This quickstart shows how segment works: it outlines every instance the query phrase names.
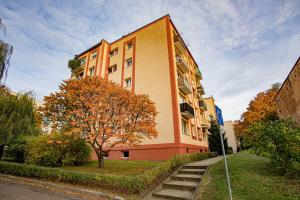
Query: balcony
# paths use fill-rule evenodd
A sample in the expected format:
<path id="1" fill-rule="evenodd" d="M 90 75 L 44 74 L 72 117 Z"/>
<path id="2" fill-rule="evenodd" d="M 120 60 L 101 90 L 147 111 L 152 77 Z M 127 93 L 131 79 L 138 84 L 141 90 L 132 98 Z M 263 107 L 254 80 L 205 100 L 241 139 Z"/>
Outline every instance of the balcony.
<path id="1" fill-rule="evenodd" d="M 189 83 L 184 77 L 180 76 L 177 78 L 178 83 L 178 87 L 185 95 L 193 93 L 192 92 L 192 91 L 191 87 Z"/>
<path id="2" fill-rule="evenodd" d="M 180 70 L 184 73 L 188 72 L 188 63 L 181 57 L 183 56 L 176 56 L 176 64 Z"/>
<path id="3" fill-rule="evenodd" d="M 181 35 L 175 35 L 174 38 L 175 47 L 182 53 L 184 53 L 186 50 L 185 45 L 181 37 L 179 36 Z"/>
<path id="4" fill-rule="evenodd" d="M 200 81 L 198 80 L 202 80 L 202 74 L 198 67 L 197 67 L 195 71 L 195 75 L 197 80 Z"/>
<path id="5" fill-rule="evenodd" d="M 72 73 L 75 74 L 76 74 L 84 69 L 84 65 L 80 65 L 82 66 L 79 66 L 72 70 Z"/>
<path id="6" fill-rule="evenodd" d="M 187 103 L 181 103 L 180 106 L 181 115 L 189 119 L 189 118 L 193 118 L 194 116 L 194 110 L 192 106 Z"/>
<path id="7" fill-rule="evenodd" d="M 202 100 L 199 101 L 199 106 L 202 111 L 207 111 L 207 107 L 206 103 Z"/>
<path id="8" fill-rule="evenodd" d="M 205 94 L 203 86 L 202 86 L 200 82 L 199 85 L 197 87 L 197 91 L 200 95 L 204 95 Z"/>

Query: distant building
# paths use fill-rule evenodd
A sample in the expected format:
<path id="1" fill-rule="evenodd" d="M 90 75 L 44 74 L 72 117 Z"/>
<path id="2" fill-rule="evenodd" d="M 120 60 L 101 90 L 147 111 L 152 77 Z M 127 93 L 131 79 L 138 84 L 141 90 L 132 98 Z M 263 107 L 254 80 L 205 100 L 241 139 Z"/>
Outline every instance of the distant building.
<path id="1" fill-rule="evenodd" d="M 280 118 L 290 118 L 294 119 L 300 126 L 300 57 L 299 57 L 286 79 L 283 83 L 274 100 L 276 104 L 276 107 L 278 114 Z"/>
<path id="2" fill-rule="evenodd" d="M 230 147 L 232 147 L 233 151 L 233 153 L 236 153 L 237 151 L 237 142 L 234 130 L 233 121 L 229 120 L 230 121 L 224 121 L 224 128 L 225 134 L 227 138 L 229 148 Z"/>

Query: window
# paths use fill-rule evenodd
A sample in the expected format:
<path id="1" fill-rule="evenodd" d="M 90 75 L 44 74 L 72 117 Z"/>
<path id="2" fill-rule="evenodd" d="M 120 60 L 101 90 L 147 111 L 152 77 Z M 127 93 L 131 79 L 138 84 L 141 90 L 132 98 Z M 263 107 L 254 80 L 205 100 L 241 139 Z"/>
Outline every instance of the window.
<path id="1" fill-rule="evenodd" d="M 132 66 L 133 63 L 132 58 L 130 58 L 126 60 L 126 67 L 128 67 Z"/>
<path id="2" fill-rule="evenodd" d="M 94 76 L 95 72 L 95 67 L 93 67 L 89 69 L 89 74 L 90 76 Z"/>
<path id="3" fill-rule="evenodd" d="M 83 73 L 84 72 L 80 73 L 77 77 L 78 80 L 81 80 L 83 77 Z"/>
<path id="4" fill-rule="evenodd" d="M 184 119 L 182 119 L 181 122 L 181 127 L 182 125 L 181 130 L 182 134 L 189 135 L 188 130 L 188 121 Z"/>
<path id="5" fill-rule="evenodd" d="M 122 151 L 122 157 L 125 158 L 129 158 L 129 151 Z"/>
<path id="6" fill-rule="evenodd" d="M 108 158 L 109 156 L 109 152 L 107 151 L 103 151 L 102 153 L 104 158 Z"/>
<path id="7" fill-rule="evenodd" d="M 131 49 L 133 46 L 133 42 L 131 41 L 127 43 L 127 49 Z"/>
<path id="8" fill-rule="evenodd" d="M 180 93 L 180 103 L 186 103 L 186 98 L 182 95 Z"/>
<path id="9" fill-rule="evenodd" d="M 126 87 L 130 87 L 131 85 L 131 78 L 127 78 L 126 80 L 125 78 L 125 83 Z"/>
<path id="10" fill-rule="evenodd" d="M 92 54 L 91 59 L 95 59 L 97 56 L 97 51 L 94 51 Z"/>
<path id="11" fill-rule="evenodd" d="M 109 52 L 109 55 L 110 57 L 118 54 L 118 48 L 116 48 L 112 50 Z"/>
<path id="12" fill-rule="evenodd" d="M 86 62 L 86 58 L 84 58 L 80 60 L 80 65 L 84 65 Z"/>
<path id="13" fill-rule="evenodd" d="M 117 65 L 112 65 L 114 66 L 111 66 L 108 68 L 108 72 L 109 74 L 114 72 L 117 71 Z"/>
<path id="14" fill-rule="evenodd" d="M 195 126 L 193 124 L 191 127 L 192 136 L 194 137 L 198 137 L 196 135 L 195 129 Z"/>

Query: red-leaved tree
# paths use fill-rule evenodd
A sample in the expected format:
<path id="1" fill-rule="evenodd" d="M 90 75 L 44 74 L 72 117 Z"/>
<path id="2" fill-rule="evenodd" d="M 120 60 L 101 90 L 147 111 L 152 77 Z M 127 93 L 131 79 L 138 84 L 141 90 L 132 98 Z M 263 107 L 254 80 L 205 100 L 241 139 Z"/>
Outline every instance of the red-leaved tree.
<path id="1" fill-rule="evenodd" d="M 138 95 L 131 92 L 108 80 L 95 78 L 86 78 L 82 80 L 68 80 L 63 82 L 60 86 L 58 92 L 52 93 L 44 98 L 45 104 L 41 111 L 46 121 L 51 123 L 52 128 L 56 130 L 68 129 L 71 134 L 87 140 L 97 155 L 99 167 L 104 167 L 104 151 L 108 151 L 114 147 L 120 145 L 136 145 L 141 143 L 143 138 L 152 138 L 157 137 L 158 133 L 155 127 L 156 126 L 155 119 L 157 112 L 154 104 L 147 95 Z"/>

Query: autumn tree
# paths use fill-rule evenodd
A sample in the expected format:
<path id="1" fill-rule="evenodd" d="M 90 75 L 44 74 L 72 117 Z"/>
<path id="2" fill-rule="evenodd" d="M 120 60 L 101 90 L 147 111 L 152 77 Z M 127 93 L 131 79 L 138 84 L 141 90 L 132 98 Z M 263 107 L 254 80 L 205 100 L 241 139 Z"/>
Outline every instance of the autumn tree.
<path id="1" fill-rule="evenodd" d="M 258 93 L 254 99 L 250 101 L 249 105 L 247 109 L 242 115 L 240 120 L 235 121 L 234 128 L 235 132 L 237 136 L 240 140 L 244 138 L 244 137 L 247 133 L 247 128 L 252 124 L 267 117 L 276 118 L 277 118 L 277 114 L 274 99 L 280 87 L 280 83 L 274 83 L 271 88 L 265 91 Z"/>
<path id="2" fill-rule="evenodd" d="M 138 95 L 131 92 L 108 80 L 95 78 L 86 78 L 82 80 L 68 80 L 63 82 L 60 86 L 58 92 L 52 93 L 44 98 L 45 104 L 42 110 L 44 114 L 44 119 L 51 122 L 52 128 L 57 130 L 68 129 L 70 134 L 85 139 L 90 144 L 97 156 L 98 160 L 98 167 L 104 167 L 104 153 L 119 145 L 137 145 L 141 143 L 143 138 L 150 138 L 157 137 L 157 132 L 155 128 L 155 118 L 157 114 L 154 104 L 147 95 Z"/>

